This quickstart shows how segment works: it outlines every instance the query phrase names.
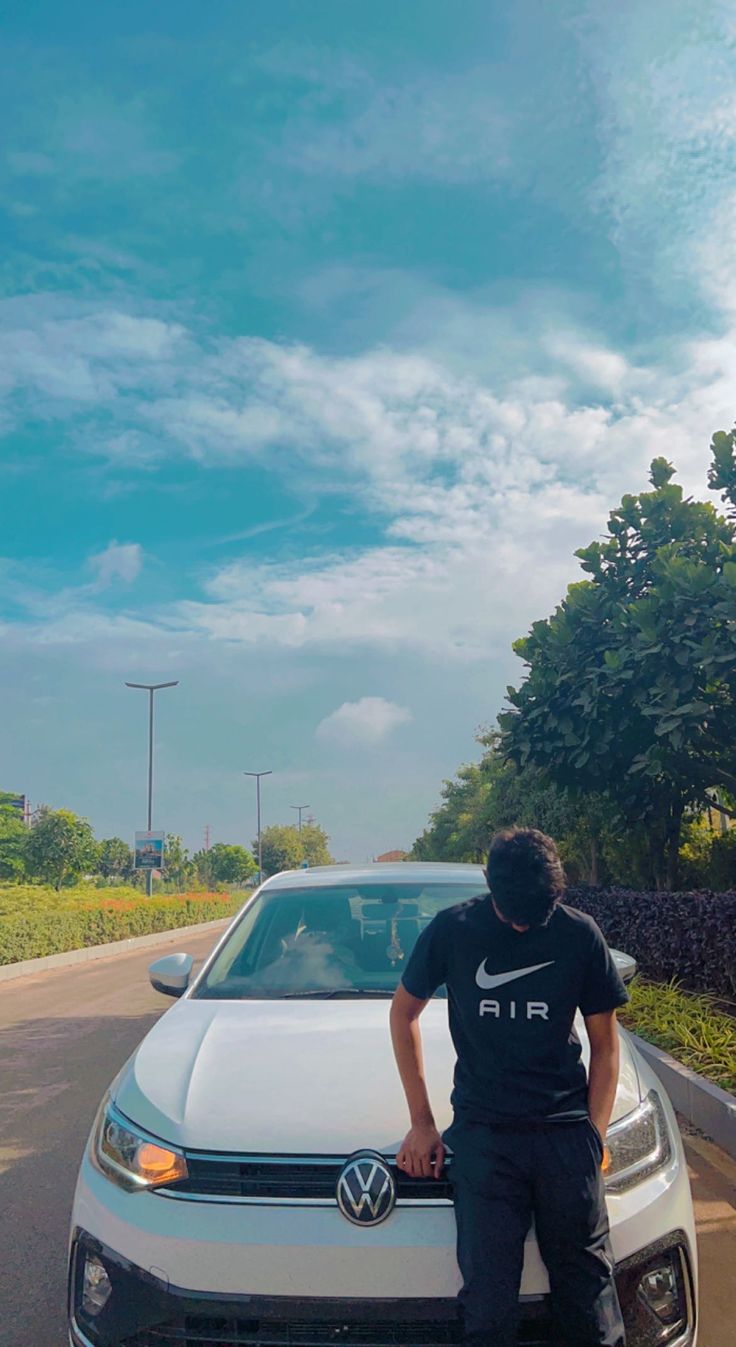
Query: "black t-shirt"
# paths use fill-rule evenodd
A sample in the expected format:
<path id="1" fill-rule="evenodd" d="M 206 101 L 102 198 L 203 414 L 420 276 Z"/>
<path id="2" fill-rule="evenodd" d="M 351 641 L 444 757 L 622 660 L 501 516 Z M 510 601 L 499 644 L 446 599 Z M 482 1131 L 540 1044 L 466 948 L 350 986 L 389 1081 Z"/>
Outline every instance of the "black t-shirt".
<path id="1" fill-rule="evenodd" d="M 608 1011 L 625 1004 L 629 997 L 602 933 L 592 917 L 559 903 L 546 926 L 518 932 L 498 918 L 488 893 L 438 914 L 420 935 L 401 979 L 409 994 L 425 1001 L 445 984 L 448 992 L 450 1030 L 458 1058 L 452 1100 L 457 1117 L 499 1125 L 545 1120 L 571 1121 L 587 1114 L 587 1078 L 573 1021 L 577 1008 L 585 1016 Z"/>

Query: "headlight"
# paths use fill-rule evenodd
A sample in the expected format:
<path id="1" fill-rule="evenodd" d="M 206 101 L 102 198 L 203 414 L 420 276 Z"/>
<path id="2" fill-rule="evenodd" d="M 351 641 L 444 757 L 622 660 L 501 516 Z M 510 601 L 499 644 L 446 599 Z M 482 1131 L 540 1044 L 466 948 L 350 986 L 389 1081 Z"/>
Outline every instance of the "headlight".
<path id="1" fill-rule="evenodd" d="M 670 1161 L 672 1154 L 672 1145 L 664 1109 L 656 1091 L 651 1091 L 638 1108 L 611 1126 L 606 1134 L 606 1152 L 603 1167 L 603 1173 L 607 1189 L 613 1193 L 622 1192 L 633 1187 Z"/>
<path id="2" fill-rule="evenodd" d="M 139 1130 L 119 1113 L 108 1099 L 101 1109 L 91 1140 L 91 1157 L 96 1165 L 112 1182 L 129 1191 L 148 1189 L 188 1178 L 187 1162 L 182 1154 L 162 1145 L 160 1141 Z"/>

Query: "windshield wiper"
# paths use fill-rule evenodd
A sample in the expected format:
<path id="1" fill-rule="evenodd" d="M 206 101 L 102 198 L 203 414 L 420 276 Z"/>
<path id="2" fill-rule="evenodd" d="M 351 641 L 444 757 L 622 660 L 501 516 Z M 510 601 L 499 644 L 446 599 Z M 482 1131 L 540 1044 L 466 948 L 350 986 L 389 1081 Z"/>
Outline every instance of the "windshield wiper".
<path id="1" fill-rule="evenodd" d="M 392 998 L 393 992 L 386 989 L 372 989 L 349 987 L 340 987 L 328 989 L 312 989 L 283 992 L 276 999 L 338 999 L 371 998 L 369 997 L 388 999 Z"/>

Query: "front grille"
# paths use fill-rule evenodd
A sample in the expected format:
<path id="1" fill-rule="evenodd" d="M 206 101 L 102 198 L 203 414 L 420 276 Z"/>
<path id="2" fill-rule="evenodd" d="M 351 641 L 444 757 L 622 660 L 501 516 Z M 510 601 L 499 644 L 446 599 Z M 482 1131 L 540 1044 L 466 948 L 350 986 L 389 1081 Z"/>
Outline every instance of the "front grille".
<path id="1" fill-rule="evenodd" d="M 419 1321 L 411 1324 L 388 1324 L 365 1322 L 343 1324 L 338 1321 L 308 1322 L 278 1320 L 266 1321 L 188 1316 L 182 1325 L 168 1325 L 145 1331 L 126 1341 L 125 1347 L 336 1347 L 400 1347 L 404 1344 L 421 1347 L 425 1344 L 440 1347 L 453 1347 L 461 1340 L 457 1324 Z"/>
<path id="2" fill-rule="evenodd" d="M 173 1185 L 171 1191 L 201 1196 L 240 1198 L 265 1201 L 282 1200 L 335 1200 L 337 1180 L 345 1159 L 335 1158 L 312 1160 L 295 1157 L 277 1161 L 263 1157 L 205 1156 L 188 1153 L 187 1158 L 189 1178 Z M 448 1179 L 414 1179 L 405 1175 L 394 1166 L 390 1166 L 395 1180 L 398 1201 L 425 1201 L 452 1200 L 452 1189 Z"/>
<path id="3" fill-rule="evenodd" d="M 312 1320 L 248 1319 L 240 1317 L 189 1315 L 182 1320 L 146 1330 L 126 1339 L 122 1347 L 455 1347 L 462 1339 L 460 1324 L 454 1312 L 450 1318 L 405 1320 L 367 1319 L 347 1322 L 339 1317 Z M 546 1310 L 540 1305 L 525 1307 L 517 1341 L 520 1347 L 552 1347 Z"/>

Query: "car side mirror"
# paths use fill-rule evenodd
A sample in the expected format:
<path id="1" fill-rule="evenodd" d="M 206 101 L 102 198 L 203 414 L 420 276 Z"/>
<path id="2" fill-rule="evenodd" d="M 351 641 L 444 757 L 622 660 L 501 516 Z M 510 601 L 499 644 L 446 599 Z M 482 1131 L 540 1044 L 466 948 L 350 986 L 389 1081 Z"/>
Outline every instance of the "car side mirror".
<path id="1" fill-rule="evenodd" d="M 184 953 L 175 953 L 163 957 L 151 964 L 149 968 L 149 976 L 153 989 L 161 993 L 173 997 L 180 997 L 187 989 L 190 981 L 194 961 L 191 955 Z"/>
<path id="2" fill-rule="evenodd" d="M 629 983 L 633 979 L 637 972 L 637 962 L 632 956 L 617 950 L 612 950 L 612 955 L 617 969 L 624 983 Z"/>

